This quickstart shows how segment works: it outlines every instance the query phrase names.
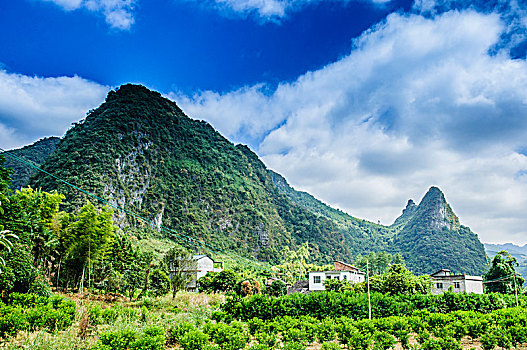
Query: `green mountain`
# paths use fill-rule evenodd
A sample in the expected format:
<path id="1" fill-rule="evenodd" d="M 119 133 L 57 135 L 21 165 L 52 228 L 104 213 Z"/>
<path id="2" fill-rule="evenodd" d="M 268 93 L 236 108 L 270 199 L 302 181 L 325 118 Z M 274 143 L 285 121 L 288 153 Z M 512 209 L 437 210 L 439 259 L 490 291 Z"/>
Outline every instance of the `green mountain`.
<path id="1" fill-rule="evenodd" d="M 166 227 L 210 245 L 222 251 L 233 251 L 260 259 L 277 262 L 281 258 L 280 252 L 286 246 L 293 250 L 305 241 L 314 242 L 312 255 L 317 262 L 328 262 L 335 258 L 348 260 L 351 255 L 347 238 L 333 221 L 315 214 L 293 203 L 278 191 L 268 170 L 253 152 L 243 145 L 234 145 L 213 129 L 207 122 L 189 119 L 176 104 L 141 86 L 125 85 L 109 93 L 105 102 L 69 131 L 53 153 L 43 165 L 43 169 L 107 200 L 111 203 L 128 209 L 154 222 L 154 230 Z M 45 190 L 56 190 L 66 195 L 68 208 L 79 207 L 87 201 L 86 195 L 40 172 L 29 183 Z M 115 212 L 114 219 L 119 226 L 126 230 L 140 226 L 140 234 L 152 234 L 151 226 L 121 212 Z M 170 238 L 178 236 L 166 233 Z"/>
<path id="2" fill-rule="evenodd" d="M 188 237 L 204 242 L 218 251 L 232 251 L 272 263 L 280 262 L 283 247 L 295 249 L 305 242 L 310 242 L 313 260 L 323 264 L 337 259 L 351 261 L 352 257 L 378 251 L 401 252 L 414 272 L 431 273 L 441 268 L 468 273 L 481 273 L 484 267 L 485 254 L 477 236 L 461 225 L 439 189 L 432 187 L 418 206 L 410 200 L 400 217 L 389 227 L 357 218 L 330 207 L 307 193 L 294 190 L 282 176 L 268 169 L 247 146 L 233 144 L 218 133 L 207 122 L 194 120 L 186 116 L 175 103 L 141 86 L 125 85 L 109 93 L 105 102 L 69 131 L 42 165 L 45 170 L 98 196 L 117 206 L 127 208 L 154 223 L 150 225 L 117 210 L 113 219 L 123 230 L 139 237 L 171 238 L 181 243 L 188 243 Z M 33 186 L 66 194 L 66 210 L 79 207 L 88 200 L 86 195 L 42 173 L 36 173 L 28 182 Z M 179 234 L 168 233 L 160 227 L 168 228 Z"/>
<path id="3" fill-rule="evenodd" d="M 56 137 L 50 137 L 48 138 L 44 138 L 28 146 L 26 146 L 20 149 L 10 150 L 12 154 L 30 161 L 39 167 L 50 155 L 53 152 L 60 141 L 60 138 Z M 5 167 L 13 169 L 12 180 L 10 187 L 11 189 L 15 190 L 25 186 L 29 183 L 29 178 L 35 172 L 34 168 L 29 167 L 11 158 L 7 157 L 6 160 Z"/>
<path id="4" fill-rule="evenodd" d="M 393 242 L 393 247 L 402 254 L 409 268 L 416 273 L 420 274 L 427 273 L 432 273 L 442 268 L 447 268 L 456 272 L 477 275 L 482 274 L 487 266 L 484 248 L 477 235 L 466 226 L 462 226 L 439 188 L 431 187 L 417 207 L 411 200 L 402 215 L 395 221 L 394 226 L 399 226 L 400 230 L 396 235 Z"/>

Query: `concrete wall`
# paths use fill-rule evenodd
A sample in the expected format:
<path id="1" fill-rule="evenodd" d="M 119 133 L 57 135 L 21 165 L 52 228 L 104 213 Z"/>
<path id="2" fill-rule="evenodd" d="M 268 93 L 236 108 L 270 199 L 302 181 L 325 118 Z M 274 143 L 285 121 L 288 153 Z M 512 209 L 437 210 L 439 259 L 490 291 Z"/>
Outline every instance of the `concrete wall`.
<path id="1" fill-rule="evenodd" d="M 482 280 L 472 280 L 468 279 L 465 281 L 466 287 L 466 292 L 469 293 L 483 294 L 483 285 Z"/>
<path id="2" fill-rule="evenodd" d="M 461 292 L 483 294 L 482 278 L 477 276 L 466 276 L 462 275 L 452 276 L 436 276 L 432 276 L 432 286 L 431 290 L 432 294 L 441 294 L 446 291 L 448 291 L 451 286 L 454 293 L 463 293 Z M 442 287 L 439 287 L 438 284 L 442 284 Z"/>
<path id="3" fill-rule="evenodd" d="M 325 279 L 333 279 L 346 280 L 353 284 L 365 281 L 365 277 L 363 274 L 359 274 L 353 271 L 326 271 L 322 272 L 309 272 L 309 291 L 318 291 L 325 290 L 324 283 Z M 315 280 L 319 280 L 320 282 L 316 284 Z"/>

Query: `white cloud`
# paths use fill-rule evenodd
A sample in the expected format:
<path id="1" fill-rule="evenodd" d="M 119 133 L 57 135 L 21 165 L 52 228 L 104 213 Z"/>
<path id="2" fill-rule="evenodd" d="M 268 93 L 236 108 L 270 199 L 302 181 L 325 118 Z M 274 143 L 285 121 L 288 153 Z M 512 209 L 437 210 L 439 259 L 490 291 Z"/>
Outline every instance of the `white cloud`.
<path id="1" fill-rule="evenodd" d="M 301 8 L 324 1 L 324 0 L 211 0 L 206 2 L 206 4 L 212 3 L 215 7 L 226 13 L 233 13 L 243 15 L 241 16 L 255 15 L 263 21 L 278 21 L 287 16 L 288 13 L 300 10 Z M 351 1 L 368 1 L 378 5 L 384 4 L 392 0 L 325 0 L 337 3 L 347 3 Z M 199 3 L 201 1 L 192 0 L 185 0 Z"/>
<path id="2" fill-rule="evenodd" d="M 72 122 L 83 119 L 87 111 L 103 102 L 109 88 L 76 76 L 72 77 L 42 78 L 10 73 L 0 69 L 0 147 L 5 149 L 24 146 L 44 136 L 61 136 L 70 127 Z"/>
<path id="3" fill-rule="evenodd" d="M 84 8 L 90 11 L 102 13 L 105 17 L 106 21 L 111 27 L 122 30 L 126 30 L 130 29 L 134 22 L 134 17 L 133 13 L 135 0 L 41 0 L 55 3 L 57 5 L 62 7 L 67 11 L 78 10 L 76 9 Z"/>
<path id="4" fill-rule="evenodd" d="M 270 94 L 260 85 L 222 94 L 204 92 L 191 98 L 172 95 L 191 116 L 205 119 L 232 139 L 255 146 L 267 165 L 281 173 L 295 186 L 357 216 L 389 224 L 399 215 L 409 197 L 419 201 L 430 185 L 438 185 L 464 223 L 480 234 L 483 241 L 512 241 L 526 244 L 527 180 L 527 157 L 515 151 L 527 145 L 527 65 L 525 60 L 514 60 L 502 52 L 490 55 L 489 50 L 496 44 L 507 27 L 500 15 L 493 12 L 482 14 L 472 10 L 452 11 L 428 18 L 417 15 L 392 14 L 382 23 L 366 32 L 355 41 L 351 53 L 337 62 L 299 77 L 295 82 L 282 84 Z"/>

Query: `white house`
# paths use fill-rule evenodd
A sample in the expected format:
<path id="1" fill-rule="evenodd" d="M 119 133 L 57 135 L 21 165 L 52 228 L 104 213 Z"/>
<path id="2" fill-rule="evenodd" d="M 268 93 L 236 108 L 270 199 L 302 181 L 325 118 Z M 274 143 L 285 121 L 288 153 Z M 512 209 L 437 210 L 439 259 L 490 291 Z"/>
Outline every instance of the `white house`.
<path id="1" fill-rule="evenodd" d="M 334 261 L 334 271 L 309 272 L 309 291 L 321 291 L 325 290 L 324 281 L 328 279 L 337 279 L 341 280 L 348 281 L 353 284 L 358 283 L 365 281 L 365 273 L 361 271 L 357 268 L 353 266 L 339 261 Z"/>
<path id="2" fill-rule="evenodd" d="M 183 275 L 187 281 L 186 289 L 190 291 L 197 291 L 197 280 L 202 277 L 203 277 L 209 272 L 218 272 L 223 271 L 224 267 L 223 262 L 217 262 L 213 260 L 207 255 L 193 255 L 191 259 L 187 260 L 185 265 L 182 270 Z"/>
<path id="3" fill-rule="evenodd" d="M 481 276 L 472 276 L 461 274 L 454 275 L 449 269 L 442 269 L 430 275 L 432 280 L 432 288 L 431 290 L 432 294 L 441 294 L 446 291 L 451 287 L 453 292 L 458 293 L 464 292 L 469 293 L 483 294 L 483 280 Z"/>

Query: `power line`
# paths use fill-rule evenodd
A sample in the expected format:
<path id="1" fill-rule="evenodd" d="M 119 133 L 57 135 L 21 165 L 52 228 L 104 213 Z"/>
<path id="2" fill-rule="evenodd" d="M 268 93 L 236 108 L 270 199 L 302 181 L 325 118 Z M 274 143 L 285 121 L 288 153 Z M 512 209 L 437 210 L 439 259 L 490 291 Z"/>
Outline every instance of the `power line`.
<path id="1" fill-rule="evenodd" d="M 144 222 L 149 223 L 152 227 L 157 226 L 153 221 L 145 218 L 129 210 L 116 205 L 69 182 L 55 175 L 50 173 L 35 165 L 30 161 L 15 155 L 10 152 L 5 150 L 0 147 L 0 151 L 4 154 L 17 161 L 33 168 L 89 196 L 109 206 Z M 261 263 L 230 252 L 225 251 L 210 244 L 202 242 L 169 228 L 159 225 L 160 229 L 180 239 L 185 239 L 192 244 L 198 247 L 210 249 L 214 251 L 230 255 L 234 258 L 242 259 L 242 261 L 238 260 L 238 261 L 248 265 L 252 264 L 270 272 L 274 272 L 272 269 L 268 268 Z"/>

